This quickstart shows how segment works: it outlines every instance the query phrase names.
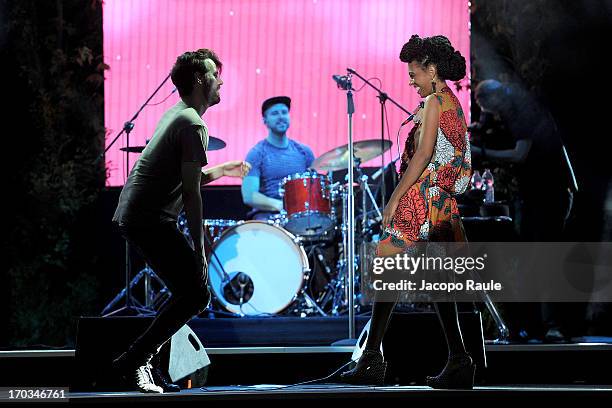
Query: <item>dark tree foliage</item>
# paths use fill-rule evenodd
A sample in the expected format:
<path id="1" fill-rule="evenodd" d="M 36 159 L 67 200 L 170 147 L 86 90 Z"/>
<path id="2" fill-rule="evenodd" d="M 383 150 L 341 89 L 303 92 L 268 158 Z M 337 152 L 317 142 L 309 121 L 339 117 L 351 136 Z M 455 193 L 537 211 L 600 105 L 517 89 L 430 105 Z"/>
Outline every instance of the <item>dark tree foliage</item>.
<path id="1" fill-rule="evenodd" d="M 39 1 L 35 0 L 5 0 L 0 7 L 1 28 L 0 35 L 4 104 L 10 107 L 3 112 L 3 174 L 5 181 L 5 213 L 2 238 L 7 267 L 3 269 L 0 345 L 12 347 L 39 344 L 61 346 L 73 344 L 76 317 L 92 312 L 98 305 L 96 263 L 100 252 L 92 248 L 92 231 L 87 229 L 94 215 L 94 204 L 105 183 L 104 160 L 98 160 L 104 146 L 103 91 L 105 65 L 102 59 L 102 0 Z"/>

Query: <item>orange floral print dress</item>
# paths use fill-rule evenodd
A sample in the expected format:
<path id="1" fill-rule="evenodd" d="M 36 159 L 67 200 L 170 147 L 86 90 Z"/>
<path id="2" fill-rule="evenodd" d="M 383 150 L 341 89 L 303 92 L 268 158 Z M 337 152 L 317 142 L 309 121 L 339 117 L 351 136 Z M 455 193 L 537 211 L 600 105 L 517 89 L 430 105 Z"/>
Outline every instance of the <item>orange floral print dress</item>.
<path id="1" fill-rule="evenodd" d="M 430 162 L 419 178 L 401 198 L 395 213 L 389 225 L 384 226 L 377 249 L 378 255 L 404 252 L 412 243 L 427 241 L 450 242 L 466 240 L 455 196 L 466 192 L 471 176 L 471 162 L 470 147 L 465 117 L 459 101 L 449 88 L 446 87 L 434 95 L 439 101 L 441 108 L 435 148 Z M 415 137 L 421 124 L 416 122 L 407 140 L 400 170 L 400 178 L 406 170 L 409 161 L 414 155 Z"/>

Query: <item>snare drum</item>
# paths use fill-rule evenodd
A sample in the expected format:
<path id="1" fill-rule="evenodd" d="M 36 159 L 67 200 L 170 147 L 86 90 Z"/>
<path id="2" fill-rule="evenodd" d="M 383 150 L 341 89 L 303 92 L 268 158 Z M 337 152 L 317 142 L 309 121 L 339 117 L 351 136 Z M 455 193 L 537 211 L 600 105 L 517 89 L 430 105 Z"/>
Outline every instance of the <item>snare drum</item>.
<path id="1" fill-rule="evenodd" d="M 233 313 L 250 316 L 275 314 L 283 311 L 293 303 L 308 280 L 310 270 L 307 257 L 303 248 L 292 234 L 280 227 L 264 221 L 247 221 L 227 229 L 213 246 L 214 255 L 209 260 L 209 279 L 211 290 L 222 307 Z"/>
<path id="2" fill-rule="evenodd" d="M 309 237 L 318 236 L 334 227 L 334 214 L 330 200 L 330 179 L 311 170 L 303 173 L 298 173 L 286 177 L 282 180 L 279 191 L 284 203 L 284 210 L 286 219 L 285 228 L 296 235 Z"/>

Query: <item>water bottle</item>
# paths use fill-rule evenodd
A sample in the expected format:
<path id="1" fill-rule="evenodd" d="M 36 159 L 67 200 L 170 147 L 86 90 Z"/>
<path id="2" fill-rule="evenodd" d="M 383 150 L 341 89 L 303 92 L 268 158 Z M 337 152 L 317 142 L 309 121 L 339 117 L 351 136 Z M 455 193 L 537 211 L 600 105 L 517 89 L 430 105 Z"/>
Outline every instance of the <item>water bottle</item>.
<path id="1" fill-rule="evenodd" d="M 485 169 L 482 178 L 483 183 L 485 191 L 485 196 L 484 203 L 492 203 L 495 201 L 494 194 L 494 178 L 492 173 L 489 169 Z"/>
<path id="2" fill-rule="evenodd" d="M 474 190 L 481 190 L 483 187 L 483 181 L 479 171 L 475 170 L 473 173 L 471 180 L 471 189 Z"/>

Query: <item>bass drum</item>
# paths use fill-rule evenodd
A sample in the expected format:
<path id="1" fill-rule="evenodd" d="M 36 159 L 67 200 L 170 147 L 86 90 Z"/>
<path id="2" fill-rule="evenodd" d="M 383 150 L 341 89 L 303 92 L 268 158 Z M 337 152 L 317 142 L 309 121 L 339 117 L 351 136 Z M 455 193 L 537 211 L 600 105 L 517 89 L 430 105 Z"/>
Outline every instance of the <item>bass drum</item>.
<path id="1" fill-rule="evenodd" d="M 222 307 L 233 313 L 246 316 L 269 315 L 280 313 L 291 305 L 307 282 L 310 270 L 307 257 L 303 248 L 292 234 L 280 227 L 263 221 L 248 221 L 230 228 L 215 242 L 209 262 L 209 279 L 211 290 Z"/>

